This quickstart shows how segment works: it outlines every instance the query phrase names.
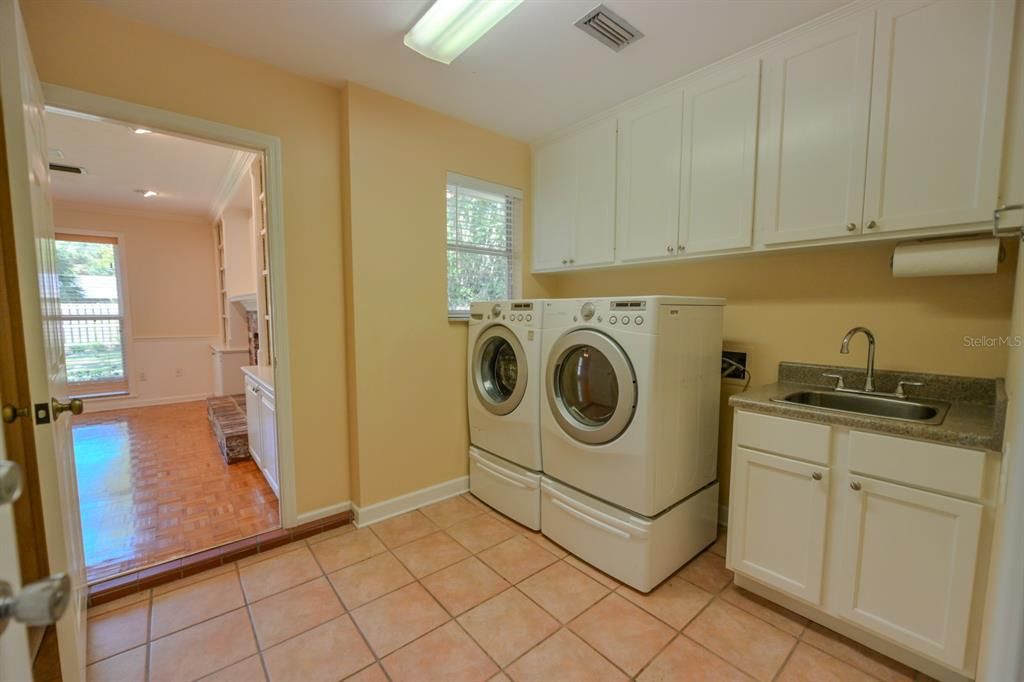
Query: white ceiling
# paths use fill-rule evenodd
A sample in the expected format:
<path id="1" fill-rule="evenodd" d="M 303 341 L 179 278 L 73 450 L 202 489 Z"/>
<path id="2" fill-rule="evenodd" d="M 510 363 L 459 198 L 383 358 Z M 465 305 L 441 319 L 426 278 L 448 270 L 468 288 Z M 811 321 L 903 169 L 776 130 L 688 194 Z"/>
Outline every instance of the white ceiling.
<path id="1" fill-rule="evenodd" d="M 136 135 L 127 124 L 69 115 L 48 111 L 46 115 L 46 131 L 51 163 L 85 167 L 86 175 L 72 175 L 61 172 L 51 172 L 51 189 L 55 199 L 82 204 L 142 210 L 159 210 L 212 217 L 215 210 L 228 199 L 227 193 L 237 176 L 237 165 L 241 152 L 222 146 L 159 133 Z M 149 190 L 160 192 L 158 197 L 145 198 L 135 190 Z M 56 158 L 54 150 L 58 150 L 64 157 Z"/>
<path id="2" fill-rule="evenodd" d="M 617 54 L 573 26 L 576 20 L 598 5 L 601 0 L 528 0 L 449 66 L 427 60 L 404 46 L 401 38 L 430 4 L 429 0 L 177 0 L 168 3 L 147 0 L 91 0 L 114 11 L 187 37 L 336 85 L 351 80 L 493 130 L 524 140 L 534 140 L 846 4 L 850 0 L 604 0 L 606 4 L 646 36 Z"/>

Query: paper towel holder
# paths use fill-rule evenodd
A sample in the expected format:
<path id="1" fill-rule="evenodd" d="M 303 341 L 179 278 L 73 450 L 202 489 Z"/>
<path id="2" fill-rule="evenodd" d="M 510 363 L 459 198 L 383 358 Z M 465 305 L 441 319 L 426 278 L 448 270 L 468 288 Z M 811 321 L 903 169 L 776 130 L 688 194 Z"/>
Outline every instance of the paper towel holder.
<path id="1" fill-rule="evenodd" d="M 993 211 L 993 223 L 992 234 L 996 237 L 1019 235 L 1024 242 L 1024 228 L 1015 227 L 1009 228 L 1000 228 L 999 223 L 1002 214 L 1009 211 L 1024 210 L 1024 203 L 1016 204 L 1004 204 Z"/>
<path id="2" fill-rule="evenodd" d="M 938 242 L 946 242 L 969 241 L 979 239 L 978 235 L 964 235 L 955 237 L 942 237 L 927 239 L 920 239 L 909 242 L 901 242 L 901 244 L 920 244 Z M 1000 242 L 997 259 L 998 264 L 1005 261 L 1007 253 L 1004 245 Z M 893 270 L 895 251 L 890 255 L 889 262 L 890 273 Z M 1021 230 L 1021 237 L 1024 241 L 1024 228 L 1013 228 L 1011 229 Z M 1013 234 L 1004 232 L 995 236 L 1010 236 Z M 1003 207 L 1008 210 L 1012 210 L 1012 207 Z"/>

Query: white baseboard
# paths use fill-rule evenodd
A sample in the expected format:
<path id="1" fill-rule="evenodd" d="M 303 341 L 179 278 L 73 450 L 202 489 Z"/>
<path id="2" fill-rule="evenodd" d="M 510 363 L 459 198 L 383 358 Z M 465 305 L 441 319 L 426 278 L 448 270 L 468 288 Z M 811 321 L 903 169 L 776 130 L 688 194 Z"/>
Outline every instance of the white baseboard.
<path id="1" fill-rule="evenodd" d="M 469 476 L 463 476 L 445 482 L 363 507 L 352 505 L 354 516 L 354 524 L 358 527 L 362 527 L 376 523 L 426 505 L 440 501 L 469 491 Z"/>
<path id="2" fill-rule="evenodd" d="M 85 399 L 85 413 L 94 413 L 122 409 L 199 401 L 204 401 L 213 394 L 202 393 L 189 395 L 168 396 L 152 398 L 141 398 L 128 396 L 122 397 L 99 398 Z"/>
<path id="3" fill-rule="evenodd" d="M 718 518 L 718 522 L 720 526 L 728 527 L 728 513 L 729 509 L 727 505 L 719 505 Z"/>
<path id="4" fill-rule="evenodd" d="M 351 510 L 353 505 L 350 501 L 345 501 L 298 514 L 295 525 L 300 525 L 314 521 L 343 512 Z"/>

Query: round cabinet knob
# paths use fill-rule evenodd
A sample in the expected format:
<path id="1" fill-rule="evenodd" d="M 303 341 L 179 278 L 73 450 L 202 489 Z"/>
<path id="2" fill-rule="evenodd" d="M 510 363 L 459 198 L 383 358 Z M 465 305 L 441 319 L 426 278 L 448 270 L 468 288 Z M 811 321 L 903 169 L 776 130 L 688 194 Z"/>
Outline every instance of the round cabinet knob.
<path id="1" fill-rule="evenodd" d="M 588 321 L 594 316 L 596 312 L 596 308 L 593 303 L 587 302 L 582 305 L 580 312 L 581 315 L 584 320 Z"/>
<path id="2" fill-rule="evenodd" d="M 677 250 L 678 252 L 682 252 L 685 251 L 685 246 L 681 244 L 677 245 Z"/>
<path id="3" fill-rule="evenodd" d="M 866 226 L 866 229 L 870 229 L 869 230 L 877 228 L 878 226 L 877 222 L 875 220 L 871 220 Z"/>
<path id="4" fill-rule="evenodd" d="M 851 222 L 846 225 L 846 230 L 851 232 L 855 231 L 857 226 L 854 222 Z"/>
<path id="5" fill-rule="evenodd" d="M 668 246 L 667 247 L 667 252 L 670 253 L 674 252 L 675 249 L 676 248 L 670 245 Z"/>
<path id="6" fill-rule="evenodd" d="M 850 488 L 855 491 L 857 491 L 861 490 L 862 486 L 860 482 L 856 481 L 852 481 L 850 484 Z"/>
<path id="7" fill-rule="evenodd" d="M 501 304 L 494 304 L 492 308 L 492 315 L 493 317 L 497 317 L 501 314 L 502 308 Z"/>
<path id="8" fill-rule="evenodd" d="M 568 260 L 566 259 L 562 259 L 561 263 L 564 265 L 568 263 Z"/>
<path id="9" fill-rule="evenodd" d="M 816 471 L 812 473 L 812 479 L 816 481 L 820 481 L 823 477 L 821 472 Z"/>
<path id="10" fill-rule="evenodd" d="M 569 260 L 569 264 L 574 264 L 574 259 L 570 258 Z"/>

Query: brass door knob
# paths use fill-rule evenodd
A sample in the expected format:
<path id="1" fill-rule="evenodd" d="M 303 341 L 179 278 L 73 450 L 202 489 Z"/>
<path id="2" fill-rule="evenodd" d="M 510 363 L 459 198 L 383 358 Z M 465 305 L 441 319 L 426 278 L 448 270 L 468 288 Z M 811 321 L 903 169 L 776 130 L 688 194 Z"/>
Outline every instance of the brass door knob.
<path id="1" fill-rule="evenodd" d="M 54 397 L 51 401 L 51 408 L 55 421 L 62 414 L 66 412 L 70 412 L 74 415 L 79 415 L 83 413 L 84 409 L 84 402 L 80 399 L 74 398 L 65 403 L 60 402 Z"/>
<path id="2" fill-rule="evenodd" d="M 20 417 L 28 416 L 29 411 L 28 408 L 19 408 L 9 404 L 4 404 L 2 407 L 2 421 L 9 424 L 17 420 Z"/>

